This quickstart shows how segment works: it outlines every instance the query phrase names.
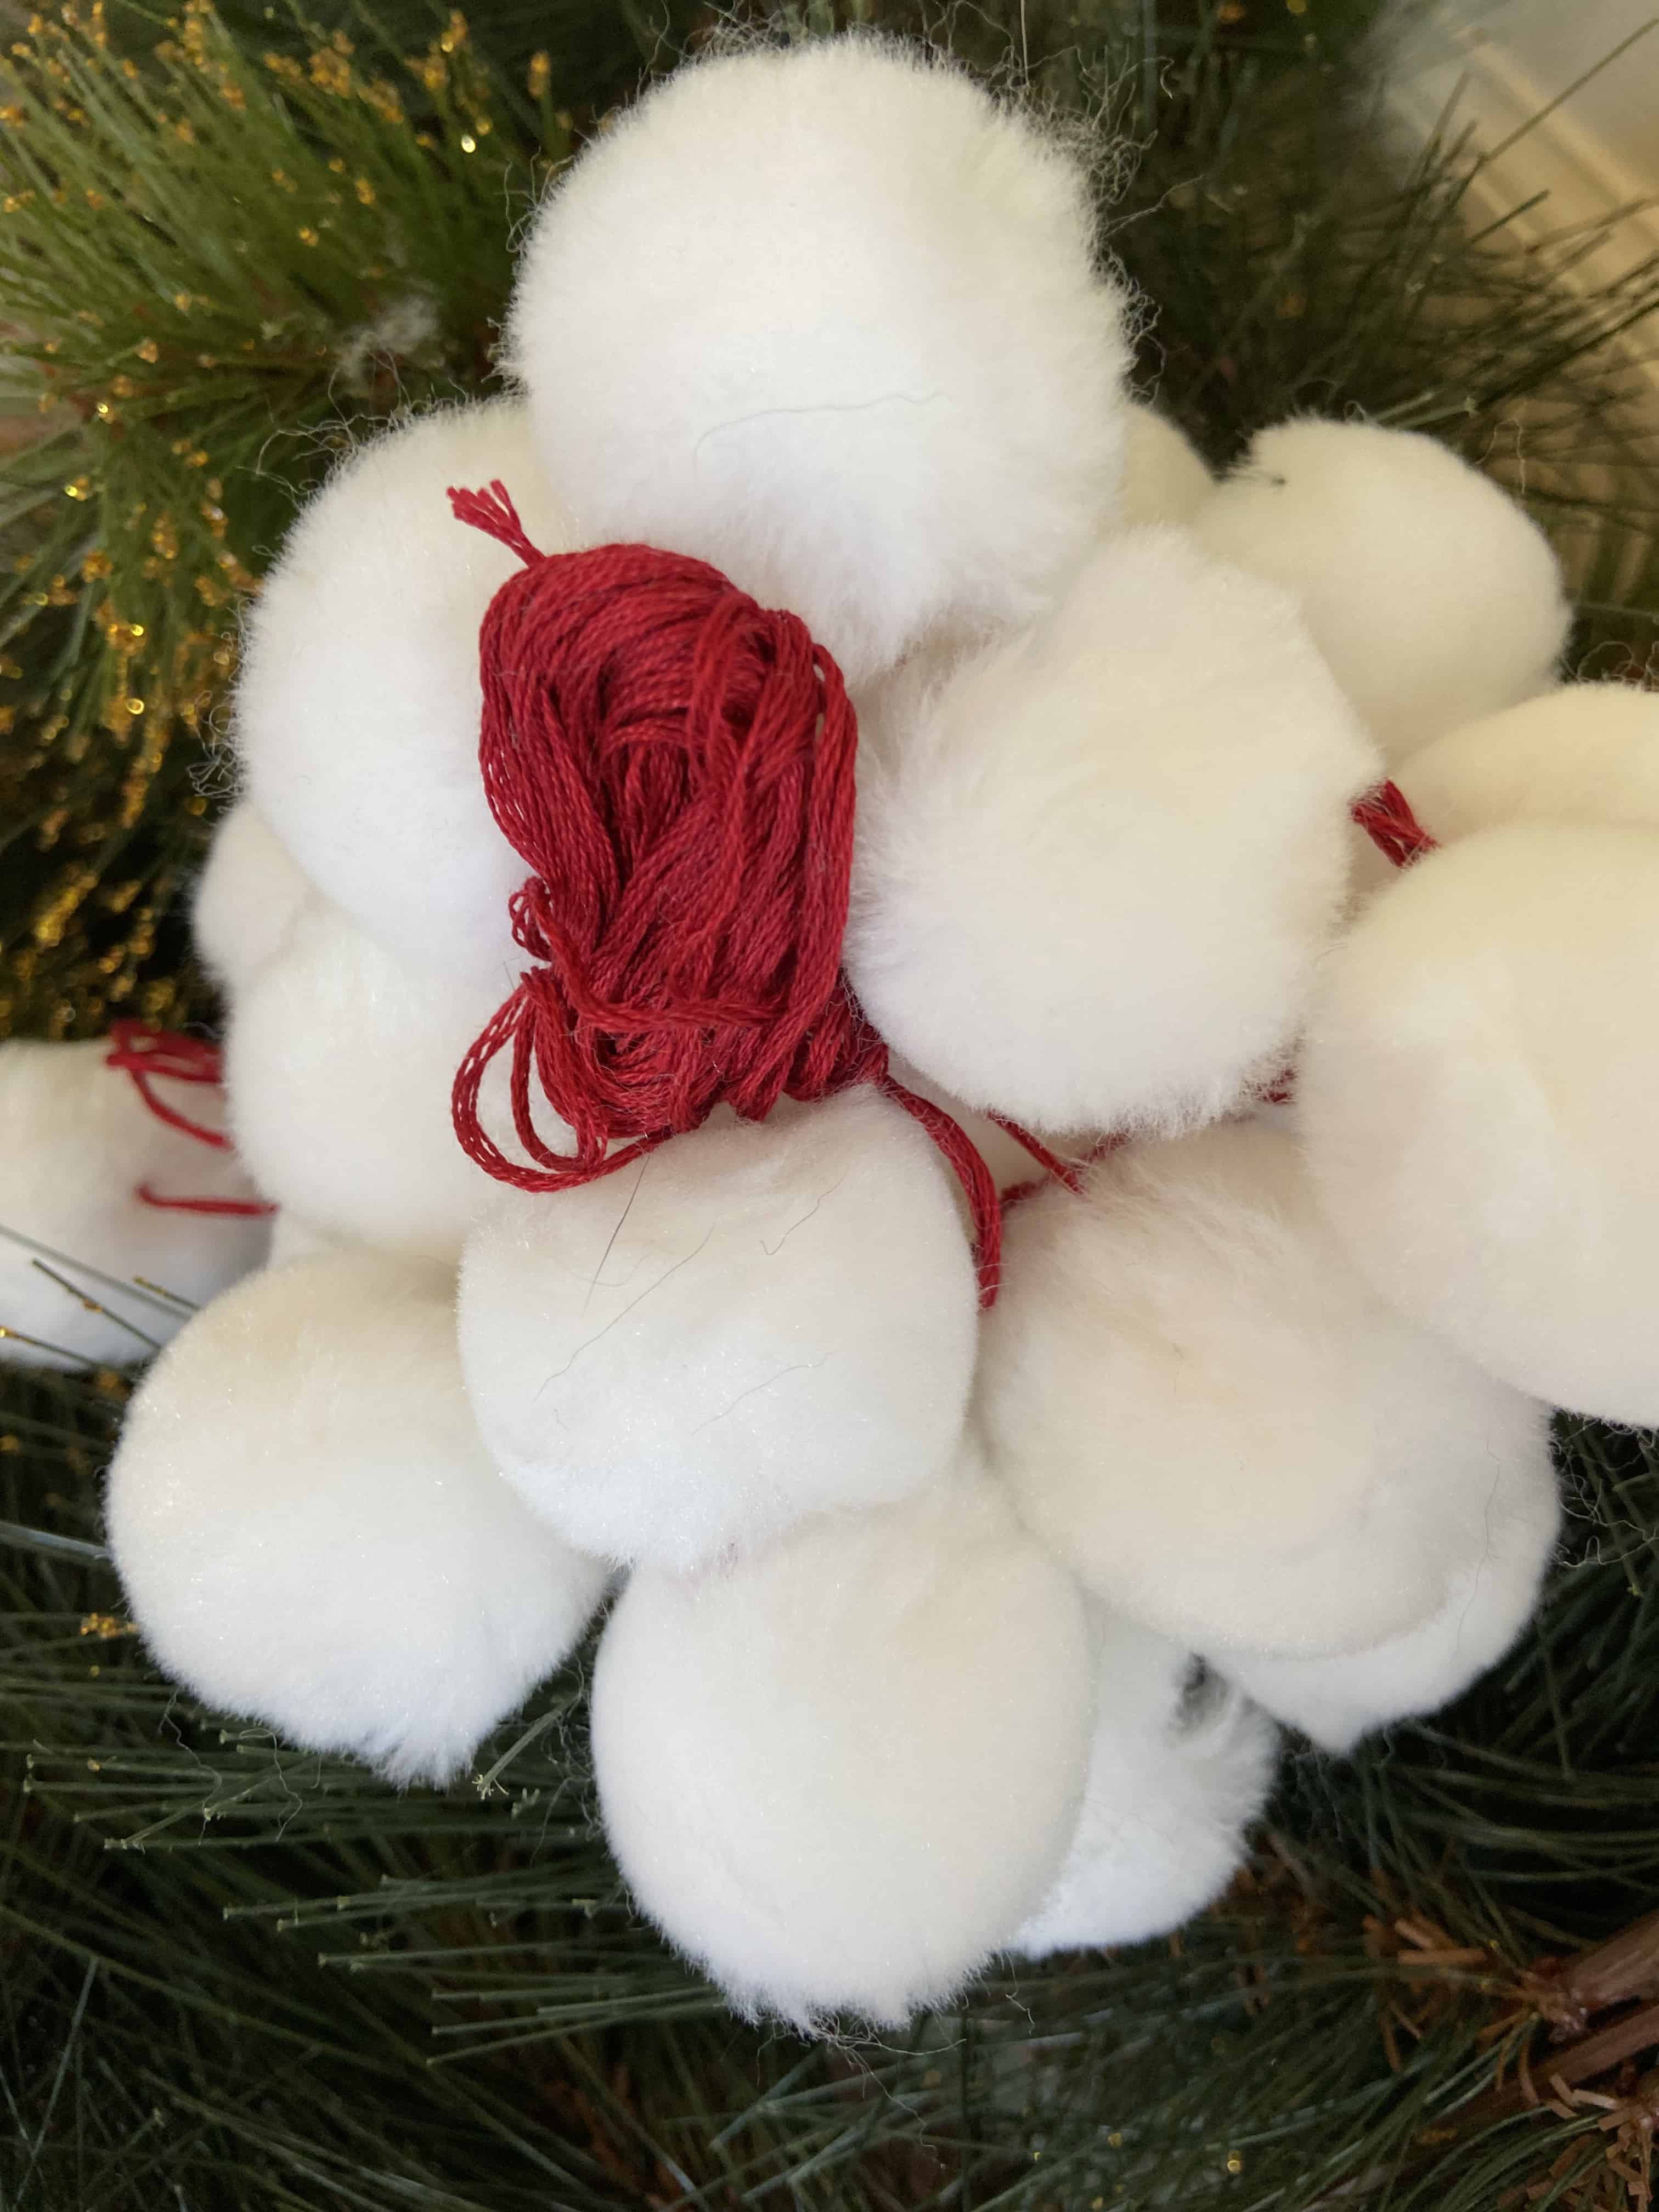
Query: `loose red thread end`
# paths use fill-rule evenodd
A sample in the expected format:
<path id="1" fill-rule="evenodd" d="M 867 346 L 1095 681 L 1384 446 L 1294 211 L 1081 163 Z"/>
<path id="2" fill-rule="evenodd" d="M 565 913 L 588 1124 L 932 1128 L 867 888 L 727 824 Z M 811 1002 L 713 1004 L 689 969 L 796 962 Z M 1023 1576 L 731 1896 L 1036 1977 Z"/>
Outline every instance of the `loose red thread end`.
<path id="1" fill-rule="evenodd" d="M 216 1151 L 231 1149 L 226 1134 L 191 1119 L 158 1097 L 151 1086 L 159 1079 L 191 1085 L 219 1086 L 222 1081 L 222 1057 L 218 1048 L 208 1042 L 131 1020 L 122 1020 L 112 1024 L 112 1044 L 104 1064 L 129 1074 L 146 1107 L 160 1121 Z"/>
<path id="2" fill-rule="evenodd" d="M 1019 1145 L 1044 1171 L 1044 1176 L 1058 1182 L 1074 1193 L 1080 1193 L 1084 1186 L 1081 1168 L 1055 1153 L 1032 1133 L 1008 1118 L 993 1113 L 989 1118 Z M 1033 1184 L 1018 1186 L 1009 1194 L 1006 1204 L 1042 1187 L 1042 1177 Z"/>
<path id="3" fill-rule="evenodd" d="M 159 1097 L 151 1086 L 157 1079 L 216 1089 L 222 1084 L 222 1055 L 218 1047 L 206 1041 L 129 1019 L 113 1023 L 105 1066 L 128 1073 L 145 1106 L 159 1121 L 211 1149 L 228 1152 L 231 1148 L 228 1136 L 184 1115 Z M 155 1208 L 210 1215 L 255 1218 L 273 1214 L 277 1208 L 264 1201 L 210 1197 L 167 1197 L 140 1183 L 134 1194 L 143 1204 Z"/>
<path id="4" fill-rule="evenodd" d="M 156 1193 L 148 1183 L 137 1185 L 135 1194 L 143 1204 L 156 1209 L 181 1212 L 207 1216 L 261 1218 L 274 1214 L 278 1209 L 270 1202 L 207 1197 L 169 1197 Z"/>
<path id="5" fill-rule="evenodd" d="M 447 493 L 455 520 L 482 532 L 513 550 L 527 567 L 544 557 L 527 536 L 509 492 L 500 479 L 495 479 L 483 490 L 449 487 Z"/>

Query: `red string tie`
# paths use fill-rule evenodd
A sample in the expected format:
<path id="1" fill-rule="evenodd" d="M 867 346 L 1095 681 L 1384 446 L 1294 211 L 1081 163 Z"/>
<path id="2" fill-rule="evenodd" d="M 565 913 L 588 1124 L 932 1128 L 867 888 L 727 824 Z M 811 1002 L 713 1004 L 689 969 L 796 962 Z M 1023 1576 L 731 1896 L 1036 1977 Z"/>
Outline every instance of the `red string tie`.
<path id="1" fill-rule="evenodd" d="M 523 1190 L 552 1193 L 617 1171 L 729 1103 L 744 1120 L 762 1121 L 783 1097 L 815 1102 L 872 1082 L 920 1122 L 960 1177 L 972 1214 L 982 1304 L 995 1298 L 1001 1224 L 995 1186 L 977 1150 L 951 1115 L 896 1082 L 884 1046 L 841 971 L 854 831 L 856 719 L 837 665 L 793 614 L 765 610 L 704 562 L 634 544 L 544 556 L 530 540 L 501 482 L 484 491 L 450 490 L 455 517 L 506 544 L 525 564 L 495 593 L 480 632 L 480 769 L 493 817 L 532 872 L 509 904 L 514 939 L 532 963 L 462 1061 L 453 1089 L 453 1126 L 466 1153 L 495 1178 Z M 510 1055 L 508 1096 L 521 1158 L 511 1158 L 482 1125 L 479 1095 L 486 1072 L 501 1054 Z M 571 1133 L 572 1151 L 550 1147 L 534 1119 L 544 1099 Z"/>

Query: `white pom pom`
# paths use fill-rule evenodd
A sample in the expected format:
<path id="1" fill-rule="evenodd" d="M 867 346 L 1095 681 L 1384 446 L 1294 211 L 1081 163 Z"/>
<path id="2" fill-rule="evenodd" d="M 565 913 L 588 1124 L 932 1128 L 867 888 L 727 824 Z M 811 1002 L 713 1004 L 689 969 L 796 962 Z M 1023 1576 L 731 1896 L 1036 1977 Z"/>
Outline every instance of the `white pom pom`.
<path id="1" fill-rule="evenodd" d="M 1331 957 L 1297 1079 L 1298 1109 L 1322 1202 L 1353 1263 L 1394 1305 L 1516 1385 L 1579 1412 L 1644 1425 L 1659 1422 L 1659 1174 L 1654 1146 L 1654 1100 L 1659 1097 L 1659 834 L 1643 827 L 1521 823 L 1480 832 L 1419 862 L 1373 904 Z"/>
<path id="2" fill-rule="evenodd" d="M 443 1271 L 357 1254 L 298 1263 L 257 1276 L 198 1315 L 150 1371 L 131 1405 L 110 1477 L 106 1513 L 114 1558 L 143 1635 L 161 1667 L 210 1705 L 267 1722 L 296 1743 L 368 1758 L 398 1779 L 447 1778 L 574 1644 L 602 1593 L 604 1569 L 571 1553 L 528 1515 L 491 1465 L 472 1428 L 453 1349 L 451 1278 Z"/>
<path id="3" fill-rule="evenodd" d="M 1312 1659 L 1230 1651 L 1217 1655 L 1219 1670 L 1277 1718 L 1302 1730 L 1324 1749 L 1344 1753 L 1369 1732 L 1407 1717 L 1431 1714 L 1461 1694 L 1510 1650 L 1532 1615 L 1559 1531 L 1561 1510 L 1552 1472 L 1536 1459 L 1504 1455 L 1493 1462 L 1485 1550 L 1453 1577 L 1442 1607 L 1421 1625 L 1364 1650 Z"/>
<path id="4" fill-rule="evenodd" d="M 465 1248 L 459 1315 L 463 1365 L 482 1433 L 526 1500 L 574 1543 L 621 1561 L 647 1559 L 681 1569 L 775 1534 L 806 1512 L 900 1498 L 933 1478 L 955 1455 L 966 1410 L 977 1339 L 975 1273 L 952 1200 L 953 1176 L 922 1131 L 896 1104 L 866 1085 L 755 1125 L 724 1116 L 598 1182 L 549 1195 L 505 1194 Z"/>
<path id="5" fill-rule="evenodd" d="M 1185 524 L 1191 521 L 1215 489 L 1215 481 L 1204 460 L 1185 433 L 1148 405 L 1134 402 L 1127 409 L 1125 472 L 1114 526 L 1122 528 L 1156 524 Z"/>
<path id="6" fill-rule="evenodd" d="M 1287 1653 L 1354 1650 L 1424 1620 L 1445 1601 L 1452 1578 L 1484 1553 L 1495 1464 L 1548 1468 L 1547 1414 L 1383 1306 L 1352 1268 L 1321 1218 L 1293 1139 L 1271 1127 L 1223 1125 L 1170 1146 L 1125 1148 L 1090 1169 L 1083 1198 L 1056 1187 L 1015 1210 L 1008 1222 L 1001 1295 L 987 1326 L 981 1401 L 995 1461 L 1026 1519 L 1101 1600 L 1205 1653 L 1233 1644 Z"/>
<path id="7" fill-rule="evenodd" d="M 953 69 L 866 37 L 714 60 L 678 73 L 587 149 L 548 201 L 524 252 L 508 333 L 513 367 L 529 391 L 543 459 L 586 529 L 596 537 L 642 540 L 709 560 L 761 600 L 796 611 L 858 684 L 941 623 L 959 630 L 1028 617 L 1084 551 L 1117 490 L 1123 434 L 1123 292 L 1096 270 L 1089 183 L 1064 150 Z"/>
<path id="8" fill-rule="evenodd" d="M 191 929 L 197 953 L 219 988 L 228 995 L 238 996 L 282 945 L 309 891 L 308 881 L 250 802 L 242 799 L 231 807 L 216 827 L 191 904 Z"/>
<path id="9" fill-rule="evenodd" d="M 299 517 L 248 620 L 234 729 L 252 801 L 312 879 L 389 950 L 422 966 L 493 975 L 514 955 L 506 904 L 527 872 L 491 818 L 478 771 L 480 624 L 496 588 L 520 567 L 515 554 L 452 516 L 446 489 L 505 480 L 531 538 L 546 552 L 568 549 L 570 532 L 533 459 L 523 405 L 506 401 L 434 414 L 365 446 L 328 483 Z"/>
<path id="10" fill-rule="evenodd" d="M 1282 592 L 1199 557 L 1183 532 L 1147 529 L 1104 545 L 1052 617 L 1030 632 L 981 654 L 933 690 L 890 686 L 863 769 L 847 965 L 858 995 L 893 1047 L 971 1105 L 1053 1130 L 1170 1125 L 1221 1109 L 1253 1079 L 1280 1068 L 1346 881 L 1349 804 L 1379 774 L 1379 765 Z"/>
<path id="11" fill-rule="evenodd" d="M 232 1154 L 191 1139 L 151 1112 L 127 1073 L 106 1066 L 107 1042 L 48 1043 L 12 1040 L 0 1045 L 0 1358 L 33 1364 L 130 1364 L 176 1332 L 191 1304 L 204 1302 L 262 1261 L 270 1231 L 264 1218 L 207 1213 L 146 1203 L 140 1188 L 157 1197 L 251 1201 L 257 1194 Z M 152 1086 L 161 1102 L 204 1127 L 217 1127 L 221 1103 L 212 1088 L 155 1079 Z"/>
<path id="12" fill-rule="evenodd" d="M 772 2011 L 805 2027 L 841 2010 L 896 2025 L 921 2006 L 943 2002 L 1010 1940 L 1054 1880 L 1073 1828 L 1086 1765 L 1091 1711 L 1089 1645 L 1081 1602 L 1064 1574 L 1019 1531 L 994 1486 L 970 1473 L 896 1507 L 810 1521 L 773 1547 L 689 1580 L 648 1568 L 635 1573 L 605 1631 L 595 1671 L 592 1715 L 595 1764 L 608 1838 L 640 1906 L 745 2010 Z"/>
<path id="13" fill-rule="evenodd" d="M 1244 1698 L 1214 1679 L 1194 1684 L 1194 1662 L 1185 1650 L 1117 1616 L 1097 1613 L 1093 1622 L 1096 1647 L 1096 1723 L 1083 1807 L 1066 1863 L 1041 1908 L 1018 1930 L 1012 1948 L 1027 1957 L 1043 1958 L 1057 1951 L 1139 1942 L 1176 1929 L 1224 1892 L 1245 1856 L 1245 1832 L 1261 1810 L 1272 1785 L 1278 1747 L 1276 1730 Z"/>
<path id="14" fill-rule="evenodd" d="M 1363 423 L 1302 420 L 1261 432 L 1194 524 L 1206 549 L 1294 589 L 1317 645 L 1391 763 L 1461 723 L 1513 704 L 1548 686 L 1571 623 L 1558 563 L 1543 535 L 1508 495 L 1433 439 Z"/>
<path id="15" fill-rule="evenodd" d="M 466 1233 L 500 1188 L 464 1152 L 453 1132 L 450 1093 L 459 1062 L 512 987 L 508 977 L 476 981 L 405 968 L 329 902 L 313 894 L 282 947 L 233 1008 L 224 1062 L 236 1143 L 264 1192 L 320 1231 L 386 1251 L 455 1263 Z"/>
<path id="16" fill-rule="evenodd" d="M 268 1267 L 276 1267 L 353 1249 L 349 1241 L 333 1237 L 311 1224 L 289 1207 L 280 1208 L 271 1220 Z"/>
<path id="17" fill-rule="evenodd" d="M 1443 842 L 1504 822 L 1531 817 L 1583 822 L 1625 821 L 1659 826 L 1659 695 L 1617 682 L 1565 685 L 1516 707 L 1452 731 L 1409 757 L 1397 776 L 1420 822 Z"/>

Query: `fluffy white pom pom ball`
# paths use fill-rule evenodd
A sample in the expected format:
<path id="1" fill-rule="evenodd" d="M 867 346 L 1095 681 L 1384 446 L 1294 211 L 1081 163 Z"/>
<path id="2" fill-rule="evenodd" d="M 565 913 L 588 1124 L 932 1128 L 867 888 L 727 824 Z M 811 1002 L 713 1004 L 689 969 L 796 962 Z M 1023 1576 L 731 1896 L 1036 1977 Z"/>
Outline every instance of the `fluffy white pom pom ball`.
<path id="1" fill-rule="evenodd" d="M 1127 409 L 1125 471 L 1113 526 L 1121 528 L 1152 524 L 1186 524 L 1193 519 L 1215 489 L 1215 480 L 1196 447 L 1177 426 L 1143 403 L 1134 403 Z"/>
<path id="2" fill-rule="evenodd" d="M 1443 842 L 1506 821 L 1528 818 L 1635 822 L 1659 827 L 1659 694 L 1613 682 L 1565 685 L 1516 707 L 1450 732 L 1409 757 L 1397 778 L 1420 822 Z"/>
<path id="3" fill-rule="evenodd" d="M 534 459 L 523 404 L 501 401 L 431 415 L 367 444 L 331 477 L 298 518 L 248 619 L 234 727 L 251 799 L 311 878 L 390 951 L 425 968 L 493 975 L 515 957 L 506 903 L 527 872 L 490 817 L 478 770 L 480 624 L 496 588 L 520 567 L 515 554 L 452 516 L 446 488 L 506 481 L 531 538 L 547 553 L 570 548 L 569 529 Z"/>
<path id="4" fill-rule="evenodd" d="M 1376 758 L 1281 591 L 1202 557 L 1180 531 L 1134 531 L 1103 546 L 1048 619 L 964 663 L 940 684 L 889 686 L 875 720 L 862 771 L 847 967 L 860 998 L 890 1043 L 967 1103 L 1048 1130 L 1170 1126 L 1222 1109 L 1253 1077 L 1279 1072 L 1346 884 L 1350 802 L 1380 774 Z"/>
<path id="5" fill-rule="evenodd" d="M 1295 590 L 1317 645 L 1391 763 L 1461 723 L 1513 704 L 1548 686 L 1571 621 L 1558 563 L 1543 535 L 1504 491 L 1432 439 L 1364 423 L 1299 420 L 1262 432 L 1194 523 L 1207 549 Z"/>
<path id="6" fill-rule="evenodd" d="M 232 997 L 240 994 L 281 947 L 310 891 L 308 881 L 255 808 L 246 799 L 237 801 L 217 825 L 191 905 L 191 927 L 196 951 L 222 991 Z"/>
<path id="7" fill-rule="evenodd" d="M 482 1431 L 525 1499 L 573 1542 L 620 1561 L 649 1560 L 681 1569 L 766 1539 L 815 1510 L 890 1502 L 927 1483 L 955 1455 L 966 1410 L 977 1339 L 975 1273 L 953 1200 L 954 1177 L 921 1130 L 896 1103 L 863 1085 L 822 1103 L 776 1112 L 763 1125 L 721 1117 L 599 1182 L 549 1195 L 506 1193 L 467 1243 L 461 1282 L 459 1334 L 468 1387 Z"/>
<path id="8" fill-rule="evenodd" d="M 150 1205 L 141 1196 L 251 1202 L 258 1194 L 234 1157 L 173 1128 L 146 1105 L 128 1073 L 106 1066 L 107 1043 L 10 1041 L 0 1045 L 0 1227 L 11 1235 L 0 1237 L 0 1359 L 58 1367 L 78 1360 L 119 1364 L 140 1358 L 177 1330 L 186 1312 L 175 1299 L 202 1304 L 261 1262 L 270 1233 L 266 1219 Z M 220 1103 L 212 1089 L 155 1078 L 152 1086 L 161 1101 L 204 1127 L 216 1126 Z"/>
<path id="9" fill-rule="evenodd" d="M 1017 1208 L 1009 1221 L 1000 1297 L 987 1324 L 981 1401 L 994 1458 L 1025 1518 L 1101 1600 L 1209 1655 L 1231 1644 L 1291 1654 L 1354 1650 L 1423 1621 L 1445 1601 L 1453 1578 L 1484 1553 L 1495 1467 L 1506 1461 L 1548 1474 L 1546 1411 L 1392 1312 L 1358 1275 L 1322 1218 L 1292 1137 L 1260 1123 L 1230 1123 L 1170 1146 L 1124 1148 L 1090 1169 L 1083 1197 L 1056 1187 Z"/>
<path id="10" fill-rule="evenodd" d="M 1330 958 L 1298 1073 L 1298 1110 L 1322 1202 L 1354 1265 L 1397 1308 L 1515 1385 L 1578 1412 L 1645 1425 L 1659 1421 L 1659 1169 L 1654 1145 L 1654 1101 L 1659 1097 L 1659 830 L 1627 825 L 1518 823 L 1480 832 L 1419 861 L 1373 904 Z"/>
<path id="11" fill-rule="evenodd" d="M 1550 1469 L 1535 1459 L 1502 1455 L 1493 1461 L 1485 1549 L 1452 1578 L 1445 1601 L 1426 1622 L 1364 1650 L 1309 1659 L 1230 1650 L 1217 1656 L 1218 1669 L 1273 1717 L 1300 1729 L 1324 1749 L 1346 1753 L 1364 1734 L 1406 1717 L 1432 1713 L 1460 1695 L 1510 1650 L 1530 1620 L 1559 1529 L 1560 1504 Z"/>
<path id="12" fill-rule="evenodd" d="M 161 1666 L 210 1705 L 263 1720 L 309 1748 L 356 1753 L 400 1780 L 447 1778 L 574 1644 L 602 1594 L 605 1569 L 570 1551 L 526 1512 L 492 1465 L 471 1426 L 453 1341 L 453 1279 L 444 1271 L 356 1254 L 296 1262 L 255 1277 L 197 1316 L 146 1377 L 130 1407 L 109 1480 L 107 1517 L 114 1558 L 142 1633 Z"/>
<path id="13" fill-rule="evenodd" d="M 690 1579 L 646 1568 L 635 1574 L 605 1633 L 595 1671 L 592 1713 L 595 1763 L 607 1836 L 639 1905 L 746 2011 L 768 2010 L 806 2027 L 841 2011 L 896 2025 L 921 2006 L 943 2002 L 1010 1940 L 1053 1881 L 1073 1833 L 1086 1765 L 1091 1714 L 1090 1653 L 1081 1601 L 1064 1573 L 1019 1531 L 1000 1492 L 967 1469 L 902 1505 L 807 1522 L 773 1547 Z"/>
<path id="14" fill-rule="evenodd" d="M 453 1128 L 450 1093 L 459 1062 L 511 987 L 506 979 L 477 981 L 405 967 L 331 902 L 313 893 L 283 945 L 233 1007 L 224 1063 L 235 1141 L 264 1191 L 319 1231 L 386 1251 L 455 1263 L 465 1235 L 500 1187 L 463 1152 Z M 505 1063 L 500 1061 L 491 1097 L 505 1085 Z"/>
<path id="15" fill-rule="evenodd" d="M 793 610 L 858 684 L 941 623 L 960 630 L 1028 617 L 1086 547 L 1116 491 L 1123 442 L 1124 293 L 1097 269 L 1089 182 L 1063 148 L 951 67 L 864 36 L 713 60 L 678 72 L 588 149 L 547 201 L 523 255 L 508 332 L 513 367 L 528 390 L 545 465 L 589 533 L 645 541 L 709 560 L 763 603 Z"/>
<path id="16" fill-rule="evenodd" d="M 1066 1863 L 1042 1906 L 1019 1929 L 1012 1948 L 1033 1959 L 1066 1949 L 1136 1942 L 1175 1929 L 1226 1888 L 1244 1856 L 1246 1831 L 1265 1804 L 1276 1765 L 1277 1734 L 1264 1716 L 1214 1678 L 1194 1684 L 1194 1662 L 1187 1650 L 1118 1616 L 1096 1617 L 1097 1716 L 1083 1808 Z"/>

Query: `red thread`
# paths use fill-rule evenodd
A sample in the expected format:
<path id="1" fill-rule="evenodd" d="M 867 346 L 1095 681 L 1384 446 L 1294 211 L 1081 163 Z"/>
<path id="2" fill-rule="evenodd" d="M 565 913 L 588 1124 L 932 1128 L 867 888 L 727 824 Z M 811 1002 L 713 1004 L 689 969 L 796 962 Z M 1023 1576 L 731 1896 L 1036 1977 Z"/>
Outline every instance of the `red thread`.
<path id="1" fill-rule="evenodd" d="M 1396 867 L 1404 867 L 1437 848 L 1439 842 L 1419 823 L 1404 793 L 1391 781 L 1386 781 L 1356 803 L 1352 811 L 1352 820 L 1367 832 L 1372 842 Z"/>
<path id="2" fill-rule="evenodd" d="M 112 1024 L 112 1048 L 106 1056 L 106 1066 L 129 1073 L 145 1105 L 158 1119 L 202 1143 L 218 1150 L 229 1150 L 229 1139 L 223 1133 L 190 1119 L 159 1098 L 150 1086 L 157 1078 L 193 1085 L 219 1086 L 222 1080 L 222 1056 L 218 1048 L 210 1042 L 131 1020 L 119 1020 Z"/>
<path id="3" fill-rule="evenodd" d="M 1438 842 L 1419 822 L 1404 793 L 1391 781 L 1386 781 L 1354 803 L 1350 817 L 1368 834 L 1374 844 L 1396 868 L 1403 869 L 1438 848 Z M 1288 1068 L 1258 1094 L 1265 1103 L 1281 1105 L 1292 1102 L 1295 1091 L 1295 1069 Z"/>
<path id="4" fill-rule="evenodd" d="M 1080 1193 L 1083 1188 L 1081 1168 L 1054 1153 L 1033 1134 L 1002 1115 L 993 1114 L 988 1117 L 1018 1142 L 1044 1170 L 1045 1176 L 1058 1181 L 1074 1193 Z M 1042 1177 L 1030 1183 L 1018 1185 L 1004 1196 L 1004 1207 L 1043 1187 Z"/>
<path id="5" fill-rule="evenodd" d="M 231 1148 L 228 1136 L 180 1113 L 156 1095 L 151 1085 L 157 1079 L 218 1088 L 222 1081 L 222 1056 L 218 1047 L 208 1042 L 125 1018 L 112 1024 L 112 1045 L 104 1064 L 130 1074 L 145 1106 L 159 1120 L 205 1146 L 224 1152 Z M 148 1184 L 140 1184 L 135 1193 L 143 1204 L 156 1208 L 220 1216 L 259 1217 L 273 1213 L 276 1208 L 264 1201 L 204 1197 L 169 1198 L 155 1193 Z"/>
<path id="6" fill-rule="evenodd" d="M 862 1082 L 877 1084 L 919 1121 L 961 1178 L 972 1212 L 982 1304 L 994 1302 L 1000 1268 L 1000 1217 L 994 1185 L 976 1150 L 951 1115 L 896 1083 L 882 1042 L 840 970 L 852 861 L 857 726 L 838 667 L 793 614 L 763 610 L 708 564 L 635 544 L 544 556 L 531 542 L 501 482 L 485 492 L 450 490 L 455 517 L 507 544 L 526 565 L 498 590 L 481 628 L 481 774 L 494 818 L 532 872 L 509 904 L 514 939 L 532 963 L 464 1059 L 453 1087 L 453 1125 L 467 1154 L 496 1179 L 528 1191 L 555 1192 L 615 1172 L 728 1103 L 744 1119 L 763 1120 L 781 1097 L 819 1101 Z M 486 1069 L 510 1052 L 509 1100 L 522 1161 L 507 1155 L 482 1126 L 478 1100 Z M 571 1131 L 573 1152 L 555 1152 L 536 1127 L 534 1091 Z"/>

